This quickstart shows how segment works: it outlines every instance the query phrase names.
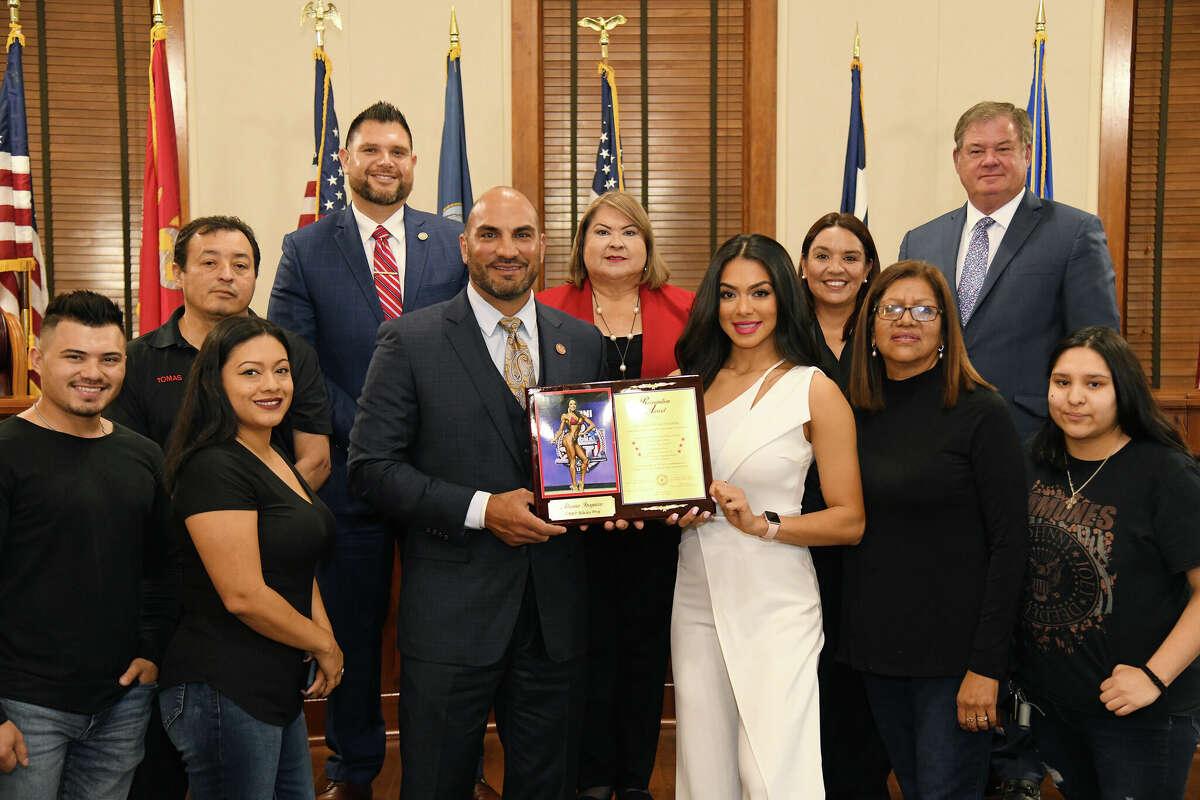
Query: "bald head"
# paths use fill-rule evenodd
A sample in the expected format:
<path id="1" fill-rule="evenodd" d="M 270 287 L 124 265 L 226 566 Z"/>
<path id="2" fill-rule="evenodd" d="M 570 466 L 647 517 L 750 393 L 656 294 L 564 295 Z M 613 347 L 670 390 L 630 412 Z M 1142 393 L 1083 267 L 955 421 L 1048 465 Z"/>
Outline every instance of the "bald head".
<path id="1" fill-rule="evenodd" d="M 473 205 L 460 240 L 463 261 L 467 265 L 471 283 L 486 300 L 507 315 L 516 314 L 528 299 L 531 287 L 540 272 L 545 246 L 545 241 L 536 209 L 524 194 L 511 187 L 496 187 L 485 192 Z"/>
<path id="2" fill-rule="evenodd" d="M 479 219 L 495 213 L 510 214 L 514 212 L 527 214 L 531 223 L 540 235 L 540 220 L 537 212 L 530 200 L 520 191 L 508 186 L 497 186 L 488 190 L 476 199 L 466 221 L 465 226 L 468 234 Z"/>

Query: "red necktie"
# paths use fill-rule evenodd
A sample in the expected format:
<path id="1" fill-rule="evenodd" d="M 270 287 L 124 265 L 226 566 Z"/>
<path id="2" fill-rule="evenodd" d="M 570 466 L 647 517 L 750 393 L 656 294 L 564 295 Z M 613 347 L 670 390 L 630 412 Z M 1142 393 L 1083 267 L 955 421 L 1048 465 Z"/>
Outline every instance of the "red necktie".
<path id="1" fill-rule="evenodd" d="M 387 319 L 394 319 L 403 313 L 403 294 L 397 271 L 396 262 L 388 240 L 389 232 L 380 224 L 372 235 L 375 243 L 372 272 L 382 309 Z"/>

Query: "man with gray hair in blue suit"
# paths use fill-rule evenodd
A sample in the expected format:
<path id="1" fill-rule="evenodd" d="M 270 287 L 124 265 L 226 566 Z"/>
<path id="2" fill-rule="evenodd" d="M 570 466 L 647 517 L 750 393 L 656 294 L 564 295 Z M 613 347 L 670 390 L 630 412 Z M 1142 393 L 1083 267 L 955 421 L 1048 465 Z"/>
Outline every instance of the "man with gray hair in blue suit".
<path id="1" fill-rule="evenodd" d="M 960 117 L 955 129 L 954 167 L 967 193 L 967 204 L 906 233 L 898 258 L 926 261 L 938 267 L 957 291 L 958 313 L 972 365 L 1005 397 L 1019 432 L 1028 438 L 1048 416 L 1046 369 L 1050 351 L 1062 336 L 1083 326 L 1100 325 L 1120 330 L 1114 270 L 1100 218 L 1062 203 L 1039 198 L 1024 187 L 1032 149 L 1032 125 L 1027 112 L 1009 103 L 988 101 L 975 104 Z"/>

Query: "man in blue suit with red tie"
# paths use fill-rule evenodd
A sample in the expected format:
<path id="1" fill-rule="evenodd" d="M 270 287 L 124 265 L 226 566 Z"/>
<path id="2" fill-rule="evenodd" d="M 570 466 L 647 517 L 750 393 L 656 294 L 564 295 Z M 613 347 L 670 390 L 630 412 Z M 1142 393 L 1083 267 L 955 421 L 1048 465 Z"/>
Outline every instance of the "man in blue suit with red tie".
<path id="1" fill-rule="evenodd" d="M 380 323 L 399 315 L 455 297 L 468 282 L 459 246 L 461 223 L 407 207 L 416 162 L 410 129 L 402 113 L 392 104 L 379 101 L 359 114 L 351 124 L 339 155 L 349 186 L 352 205 L 285 236 L 268 310 L 269 319 L 306 338 L 318 353 L 332 409 L 331 475 L 320 494 L 337 516 L 337 543 L 317 573 L 323 597 L 345 656 L 345 678 L 328 702 L 325 739 L 333 752 L 326 764 L 327 787 L 320 797 L 329 800 L 370 798 L 370 784 L 383 766 L 386 735 L 380 705 L 381 634 L 388 603 L 395 543 L 394 532 L 366 505 L 349 493 L 346 468 L 347 444 Z"/>

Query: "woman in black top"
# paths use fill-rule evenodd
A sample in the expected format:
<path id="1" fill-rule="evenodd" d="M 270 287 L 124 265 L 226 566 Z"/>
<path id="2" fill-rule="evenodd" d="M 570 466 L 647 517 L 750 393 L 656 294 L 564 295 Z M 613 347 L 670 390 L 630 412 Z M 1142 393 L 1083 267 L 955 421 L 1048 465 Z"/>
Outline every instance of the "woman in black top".
<path id="1" fill-rule="evenodd" d="M 855 334 L 850 396 L 855 408 L 867 524 L 861 545 L 846 553 L 841 657 L 863 674 L 872 710 L 906 800 L 982 798 L 987 776 L 991 726 L 995 723 L 998 681 L 1005 676 L 1026 558 L 1024 470 L 1018 435 L 1001 396 L 978 375 L 968 360 L 949 287 L 937 268 L 921 262 L 903 261 L 884 270 L 869 291 Z"/>
<path id="2" fill-rule="evenodd" d="M 802 291 L 815 320 L 814 337 L 826 363 L 825 369 L 845 392 L 849 382 L 853 332 L 870 284 L 880 273 L 876 246 L 866 225 L 852 214 L 832 212 L 821 216 L 810 228 L 803 241 L 799 265 Z"/>
<path id="3" fill-rule="evenodd" d="M 1062 792 L 1066 798 L 1183 798 L 1198 738 L 1196 713 L 1200 706 L 1200 473 L 1181 438 L 1156 405 L 1139 362 L 1126 342 L 1110 328 L 1092 327 L 1068 335 L 1049 359 L 1049 417 L 1033 441 L 1028 507 L 1029 563 L 1021 622 L 1019 683 L 1038 710 L 1031 721 L 1040 757 L 1062 775 Z"/>
<path id="4" fill-rule="evenodd" d="M 825 643 L 817 670 L 820 686 L 822 765 L 826 794 L 828 800 L 889 800 L 887 778 L 892 768 L 872 717 L 860 675 L 834 658 L 840 633 L 843 547 L 810 547 L 820 587 Z M 801 290 L 812 313 L 812 333 L 826 373 L 844 392 L 848 391 L 854 329 L 871 281 L 879 277 L 880 269 L 875 243 L 865 224 L 852 214 L 829 212 L 814 222 L 803 240 L 799 265 Z M 808 471 L 802 508 L 805 514 L 825 509 L 818 471 L 814 464 Z"/>
<path id="5" fill-rule="evenodd" d="M 192 800 L 234 797 L 314 798 L 302 697 L 326 697 L 341 681 L 342 659 L 313 576 L 316 563 L 333 538 L 334 520 L 328 509 L 270 442 L 271 432 L 287 411 L 292 395 L 287 341 L 279 328 L 258 317 L 223 320 L 207 337 L 189 377 L 185 398 L 168 450 L 166 473 L 183 556 L 182 619 L 163 662 L 160 703 L 165 728 L 186 762 Z"/>

